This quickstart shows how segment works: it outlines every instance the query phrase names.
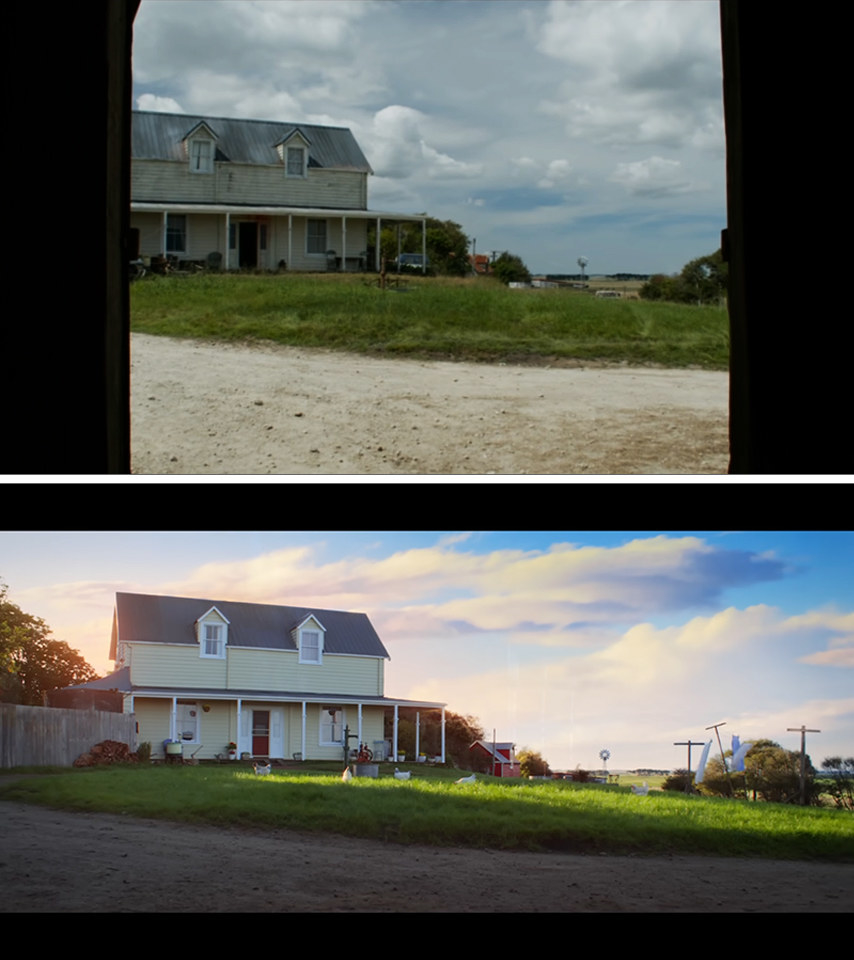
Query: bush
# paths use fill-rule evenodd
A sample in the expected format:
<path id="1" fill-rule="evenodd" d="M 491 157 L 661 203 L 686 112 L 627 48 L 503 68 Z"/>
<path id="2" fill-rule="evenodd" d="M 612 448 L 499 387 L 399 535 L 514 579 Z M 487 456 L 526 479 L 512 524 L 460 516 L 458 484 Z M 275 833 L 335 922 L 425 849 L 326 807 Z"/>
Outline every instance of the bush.
<path id="1" fill-rule="evenodd" d="M 693 789 L 693 783 L 694 775 L 692 771 L 684 769 L 677 769 L 664 780 L 662 784 L 662 789 L 681 792 L 691 792 Z"/>
<path id="2" fill-rule="evenodd" d="M 150 761 L 152 748 L 150 742 L 146 741 L 138 744 L 136 752 L 137 757 L 140 763 L 149 763 Z"/>
<path id="3" fill-rule="evenodd" d="M 831 796 L 838 807 L 849 810 L 854 810 L 854 758 L 828 757 L 823 761 L 822 768 L 824 772 L 821 780 L 817 782 L 817 787 Z"/>

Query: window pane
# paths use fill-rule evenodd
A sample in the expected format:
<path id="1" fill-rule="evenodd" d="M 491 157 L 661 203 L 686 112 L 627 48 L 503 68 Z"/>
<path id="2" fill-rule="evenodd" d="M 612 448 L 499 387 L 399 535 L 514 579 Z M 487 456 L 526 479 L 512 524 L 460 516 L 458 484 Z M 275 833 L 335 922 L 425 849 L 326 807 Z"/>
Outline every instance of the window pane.
<path id="1" fill-rule="evenodd" d="M 186 215 L 179 215 L 167 214 L 167 234 L 166 241 L 167 253 L 183 253 L 186 249 Z"/>
<path id="2" fill-rule="evenodd" d="M 326 220 L 307 220 L 307 253 L 325 253 L 327 249 L 326 232 Z"/>

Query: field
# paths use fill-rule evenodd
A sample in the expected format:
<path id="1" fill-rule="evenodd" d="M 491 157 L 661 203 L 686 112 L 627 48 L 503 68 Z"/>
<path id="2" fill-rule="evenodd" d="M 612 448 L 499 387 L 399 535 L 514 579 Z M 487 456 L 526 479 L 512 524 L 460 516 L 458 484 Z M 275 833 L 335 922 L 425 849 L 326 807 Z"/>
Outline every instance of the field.
<path id="1" fill-rule="evenodd" d="M 147 277 L 131 286 L 131 316 L 133 332 L 234 342 L 263 341 L 290 346 L 325 348 L 379 356 L 403 356 L 415 358 L 542 363 L 557 359 L 726 370 L 728 363 L 728 316 L 724 309 L 648 302 L 635 299 L 599 300 L 590 292 L 567 289 L 511 290 L 492 280 L 407 277 L 382 291 L 371 275 L 292 275 L 204 275 L 185 277 Z M 631 284 L 605 284 L 610 290 Z"/>
<path id="2" fill-rule="evenodd" d="M 850 913 L 854 900 L 854 858 L 850 814 L 678 797 L 658 793 L 639 798 L 623 788 L 532 782 L 500 783 L 487 778 L 470 788 L 451 784 L 459 772 L 412 766 L 414 781 L 401 782 L 389 777 L 343 783 L 336 770 L 287 771 L 263 778 L 228 767 L 90 770 L 46 776 L 0 778 L 0 866 L 1 912 L 293 913 L 586 912 L 835 912 Z"/>

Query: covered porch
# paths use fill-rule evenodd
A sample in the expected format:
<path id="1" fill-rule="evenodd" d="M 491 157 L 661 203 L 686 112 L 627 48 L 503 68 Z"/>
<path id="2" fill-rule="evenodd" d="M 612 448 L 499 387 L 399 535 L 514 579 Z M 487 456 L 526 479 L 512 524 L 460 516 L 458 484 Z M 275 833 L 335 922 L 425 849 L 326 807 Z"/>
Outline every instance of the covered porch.
<path id="1" fill-rule="evenodd" d="M 215 266 L 224 270 L 252 269 L 274 271 L 288 270 L 324 272 L 381 270 L 380 250 L 377 242 L 369 263 L 368 228 L 373 225 L 379 238 L 384 224 L 412 222 L 421 224 L 422 254 L 422 272 L 426 272 L 426 216 L 362 210 L 317 208 L 134 202 L 131 206 L 130 228 L 138 232 L 138 250 L 130 252 L 141 258 L 167 258 L 180 262 Z"/>
<path id="2" fill-rule="evenodd" d="M 380 760 L 397 760 L 399 753 L 399 728 L 401 711 L 439 711 L 441 715 L 440 758 L 445 761 L 444 704 L 336 694 L 327 695 L 250 691 L 238 692 L 152 689 L 134 689 L 125 695 L 124 712 L 136 714 L 139 741 L 151 742 L 153 754 L 159 754 L 165 741 L 181 742 L 184 755 L 204 759 L 214 759 L 226 752 L 228 744 L 236 744 L 236 754 L 275 759 L 344 760 L 344 750 L 357 752 L 362 743 Z"/>

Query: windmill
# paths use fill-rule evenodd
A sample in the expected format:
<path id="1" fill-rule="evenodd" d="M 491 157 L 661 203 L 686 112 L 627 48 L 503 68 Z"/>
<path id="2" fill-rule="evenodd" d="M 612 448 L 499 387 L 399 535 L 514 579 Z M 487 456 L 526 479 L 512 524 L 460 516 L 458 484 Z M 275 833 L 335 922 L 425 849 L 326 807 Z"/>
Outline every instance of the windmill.
<path id="1" fill-rule="evenodd" d="M 581 270 L 581 282 L 584 283 L 584 269 L 588 262 L 588 258 L 582 256 L 578 258 L 577 262 Z"/>
<path id="2" fill-rule="evenodd" d="M 611 755 L 609 749 L 602 749 L 599 754 L 600 759 L 603 761 L 606 777 L 607 779 L 607 762 Z"/>

